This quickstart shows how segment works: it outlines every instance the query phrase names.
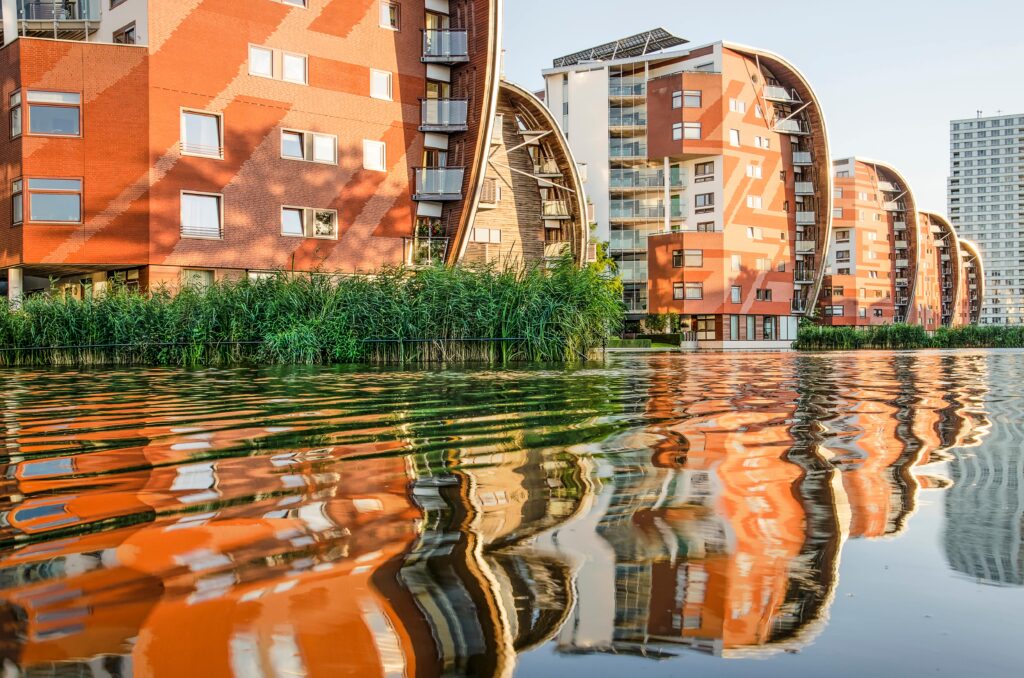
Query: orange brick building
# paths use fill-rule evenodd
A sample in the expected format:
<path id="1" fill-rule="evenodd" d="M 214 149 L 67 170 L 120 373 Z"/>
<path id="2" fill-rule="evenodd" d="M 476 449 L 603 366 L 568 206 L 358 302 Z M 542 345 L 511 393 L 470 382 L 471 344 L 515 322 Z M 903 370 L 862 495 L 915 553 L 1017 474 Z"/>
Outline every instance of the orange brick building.
<path id="1" fill-rule="evenodd" d="M 83 1 L 57 13 L 33 0 L 4 0 L 3 95 L 11 123 L 10 135 L 0 143 L 4 177 L 0 215 L 11 227 L 0 236 L 0 261 L 13 296 L 48 288 L 51 278 L 70 295 L 88 295 L 113 277 L 144 288 L 284 271 L 373 272 L 384 266 L 478 261 L 467 244 L 475 240 L 499 97 L 501 0 L 194 0 L 124 0 L 111 9 Z M 577 258 L 582 258 L 585 209 L 577 199 L 559 213 L 559 225 Z M 547 230 L 540 214 L 545 197 L 533 183 L 534 216 L 507 211 L 505 228 L 517 228 L 543 243 Z M 570 154 L 558 155 L 566 195 L 583 195 Z M 548 125 L 548 145 L 559 150 L 559 132 Z M 506 200 L 519 200 L 510 187 Z"/>

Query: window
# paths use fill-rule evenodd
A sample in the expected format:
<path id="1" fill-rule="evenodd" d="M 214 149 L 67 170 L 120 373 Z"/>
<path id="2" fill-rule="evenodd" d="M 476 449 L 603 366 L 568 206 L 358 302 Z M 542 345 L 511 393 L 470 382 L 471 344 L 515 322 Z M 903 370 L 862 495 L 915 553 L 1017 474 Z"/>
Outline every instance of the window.
<path id="1" fill-rule="evenodd" d="M 307 84 L 307 59 L 306 55 L 287 53 L 283 53 L 282 58 L 282 79 L 286 81 L 301 84 Z"/>
<path id="2" fill-rule="evenodd" d="M 29 134 L 63 136 L 80 136 L 80 111 L 81 95 L 77 93 L 64 92 L 34 91 L 27 92 Z"/>
<path id="3" fill-rule="evenodd" d="M 12 182 L 12 224 L 19 224 L 23 222 L 23 180 L 19 179 Z"/>
<path id="4" fill-rule="evenodd" d="M 400 30 L 400 6 L 398 2 L 384 0 L 380 6 L 380 26 L 395 31 Z"/>
<path id="5" fill-rule="evenodd" d="M 763 205 L 763 198 L 760 196 L 747 196 L 747 207 L 753 209 L 762 209 Z"/>
<path id="6" fill-rule="evenodd" d="M 281 228 L 281 234 L 285 236 L 298 237 L 307 237 L 325 239 L 338 239 L 338 219 L 336 210 L 317 209 L 293 207 L 282 207 Z"/>
<path id="7" fill-rule="evenodd" d="M 697 227 L 697 232 L 715 232 L 715 222 L 698 222 Z"/>
<path id="8" fill-rule="evenodd" d="M 214 282 L 214 273 L 212 270 L 192 269 L 182 269 L 182 286 L 199 291 L 206 290 L 212 286 Z"/>
<path id="9" fill-rule="evenodd" d="M 759 179 L 763 178 L 763 171 L 760 165 L 749 164 L 747 167 L 747 176 L 750 178 L 755 178 Z"/>
<path id="10" fill-rule="evenodd" d="M 746 114 L 746 103 L 742 101 L 732 98 L 730 98 L 730 111 L 735 113 Z"/>
<path id="11" fill-rule="evenodd" d="M 183 110 L 181 114 L 181 149 L 183 154 L 219 158 L 223 158 L 222 129 L 221 119 L 219 115 L 195 111 Z"/>
<path id="12" fill-rule="evenodd" d="M 741 271 L 742 267 L 742 259 L 741 255 L 737 254 L 731 254 L 731 270 L 735 272 Z"/>
<path id="13" fill-rule="evenodd" d="M 756 136 L 755 139 L 755 146 L 758 148 L 764 149 L 766 150 L 770 148 L 770 139 L 766 137 Z"/>
<path id="14" fill-rule="evenodd" d="M 684 283 L 673 283 L 673 300 L 683 300 L 685 295 L 685 290 Z"/>
<path id="15" fill-rule="evenodd" d="M 685 298 L 688 300 L 698 300 L 703 299 L 703 283 L 691 282 L 687 282 L 685 285 Z"/>
<path id="16" fill-rule="evenodd" d="M 703 250 L 685 250 L 684 257 L 685 267 L 703 267 Z"/>
<path id="17" fill-rule="evenodd" d="M 308 161 L 326 164 L 338 164 L 336 136 L 305 131 L 289 130 L 281 130 L 281 154 L 282 158 Z"/>
<path id="18" fill-rule="evenodd" d="M 393 99 L 392 84 L 392 73 L 387 71 L 382 71 L 371 68 L 370 75 L 370 94 L 372 98 L 390 101 Z"/>
<path id="19" fill-rule="evenodd" d="M 386 144 L 382 142 L 368 140 L 364 140 L 363 145 L 363 165 L 364 169 L 383 172 L 387 171 L 386 150 Z"/>
<path id="20" fill-rule="evenodd" d="M 683 107 L 683 91 L 674 91 L 672 97 L 672 109 L 679 109 Z"/>
<path id="21" fill-rule="evenodd" d="M 77 223 L 82 221 L 82 179 L 53 179 L 31 178 L 28 180 L 29 196 L 29 220 L 39 222 Z"/>
<path id="22" fill-rule="evenodd" d="M 850 230 L 836 230 L 836 241 L 839 243 L 846 243 L 850 241 Z"/>
<path id="23" fill-rule="evenodd" d="M 222 199 L 221 195 L 186 192 L 181 192 L 181 235 L 185 237 L 206 238 L 220 238 L 222 234 Z"/>
<path id="24" fill-rule="evenodd" d="M 755 291 L 756 300 L 761 301 L 772 301 L 772 289 L 759 289 Z"/>
<path id="25" fill-rule="evenodd" d="M 113 9 L 127 1 L 125 0 L 110 0 L 109 9 Z"/>
<path id="26" fill-rule="evenodd" d="M 839 219 L 843 218 L 843 208 L 839 207 L 837 207 L 833 209 L 833 217 Z"/>
<path id="27" fill-rule="evenodd" d="M 674 250 L 672 256 L 672 264 L 673 268 L 681 268 L 683 265 L 683 254 L 682 250 Z"/>
<path id="28" fill-rule="evenodd" d="M 873 312 L 874 317 L 879 318 L 883 317 L 883 309 L 874 309 Z"/>
<path id="29" fill-rule="evenodd" d="M 21 96 L 21 91 L 12 93 L 9 100 L 10 108 L 10 130 L 11 138 L 19 137 L 22 133 L 22 119 Z"/>
<path id="30" fill-rule="evenodd" d="M 730 129 L 730 145 L 736 147 L 740 146 L 741 142 L 740 131 L 735 129 Z"/>
<path id="31" fill-rule="evenodd" d="M 838 250 L 836 253 L 836 260 L 840 262 L 850 262 L 850 250 Z"/>
<path id="32" fill-rule="evenodd" d="M 702 91 L 696 90 L 692 90 L 690 91 L 684 91 L 684 107 L 689 108 L 702 108 Z"/>
<path id="33" fill-rule="evenodd" d="M 742 286 L 731 286 L 731 294 L 730 301 L 734 304 L 738 304 L 742 302 Z"/>
<path id="34" fill-rule="evenodd" d="M 475 228 L 472 234 L 472 242 L 483 244 L 502 244 L 501 229 Z"/>
<path id="35" fill-rule="evenodd" d="M 703 162 L 695 164 L 695 183 L 711 181 L 714 179 L 715 166 L 714 162 Z"/>
<path id="36" fill-rule="evenodd" d="M 136 44 L 136 22 L 132 22 L 115 31 L 114 32 L 112 38 L 113 43 L 118 44 L 123 44 L 132 45 Z"/>
<path id="37" fill-rule="evenodd" d="M 682 140 L 683 136 L 683 123 L 674 123 L 672 129 L 672 137 L 674 141 Z"/>
<path id="38" fill-rule="evenodd" d="M 755 117 L 759 119 L 763 118 L 763 111 L 760 105 L 756 103 L 755 108 Z"/>
<path id="39" fill-rule="evenodd" d="M 308 0 L 277 0 L 283 4 L 287 4 L 292 5 L 297 7 L 301 7 L 306 8 Z"/>
<path id="40" fill-rule="evenodd" d="M 839 199 L 843 198 L 843 189 L 840 187 L 838 187 L 834 189 L 834 198 Z"/>
<path id="41" fill-rule="evenodd" d="M 700 122 L 687 122 L 683 124 L 684 130 L 683 138 L 687 140 L 700 140 L 702 133 L 702 127 Z"/>
<path id="42" fill-rule="evenodd" d="M 756 338 L 756 316 L 747 316 L 746 321 L 746 337 L 748 341 L 754 341 Z"/>
<path id="43" fill-rule="evenodd" d="M 714 208 L 714 193 L 704 193 L 695 195 L 695 206 L 698 208 Z"/>
<path id="44" fill-rule="evenodd" d="M 249 74 L 257 76 L 271 78 L 273 77 L 273 50 L 251 45 L 249 47 Z"/>

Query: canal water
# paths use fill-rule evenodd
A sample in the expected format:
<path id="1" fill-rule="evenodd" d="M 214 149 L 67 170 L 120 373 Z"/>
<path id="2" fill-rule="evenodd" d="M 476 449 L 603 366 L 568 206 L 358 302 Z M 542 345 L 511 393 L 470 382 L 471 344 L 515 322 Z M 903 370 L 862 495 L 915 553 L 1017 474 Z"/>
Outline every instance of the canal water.
<path id="1" fill-rule="evenodd" d="M 0 674 L 4 676 L 569 676 L 674 675 L 759 676 L 1020 676 L 1024 658 L 1024 352 L 844 353 L 840 354 L 620 355 L 576 369 L 450 370 L 407 371 L 330 368 L 1 372 Z"/>

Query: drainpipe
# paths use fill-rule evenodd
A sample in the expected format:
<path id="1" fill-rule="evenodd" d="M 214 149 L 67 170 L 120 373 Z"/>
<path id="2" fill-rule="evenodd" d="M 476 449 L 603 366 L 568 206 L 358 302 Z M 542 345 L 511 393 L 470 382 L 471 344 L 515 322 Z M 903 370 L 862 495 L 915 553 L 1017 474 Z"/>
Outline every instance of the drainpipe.
<path id="1" fill-rule="evenodd" d="M 0 3 L 0 10 L 2 10 L 2 20 L 4 40 L 4 45 L 11 43 L 18 37 L 17 16 L 17 0 L 2 0 Z"/>

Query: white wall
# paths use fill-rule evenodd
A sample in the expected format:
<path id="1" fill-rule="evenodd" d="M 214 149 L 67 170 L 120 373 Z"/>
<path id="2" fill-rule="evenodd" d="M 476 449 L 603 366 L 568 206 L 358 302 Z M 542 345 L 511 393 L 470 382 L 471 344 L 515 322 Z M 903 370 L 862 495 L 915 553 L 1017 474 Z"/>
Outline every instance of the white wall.
<path id="1" fill-rule="evenodd" d="M 99 31 L 89 39 L 95 42 L 112 42 L 114 32 L 134 21 L 136 26 L 136 44 L 148 44 L 148 0 L 128 0 L 111 10 L 108 1 L 103 0 L 101 6 L 101 21 Z"/>

